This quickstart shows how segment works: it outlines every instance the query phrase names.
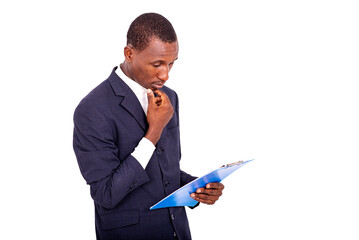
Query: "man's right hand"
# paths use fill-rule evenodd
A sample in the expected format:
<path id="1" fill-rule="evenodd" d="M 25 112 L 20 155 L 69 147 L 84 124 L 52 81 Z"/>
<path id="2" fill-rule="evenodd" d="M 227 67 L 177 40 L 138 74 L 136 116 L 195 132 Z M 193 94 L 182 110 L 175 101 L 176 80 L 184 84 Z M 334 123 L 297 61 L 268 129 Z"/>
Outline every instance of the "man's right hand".
<path id="1" fill-rule="evenodd" d="M 148 97 L 147 121 L 149 125 L 149 128 L 145 136 L 148 139 L 155 145 L 156 145 L 161 136 L 162 132 L 164 128 L 172 117 L 174 110 L 172 105 L 167 95 L 159 90 L 151 91 L 153 90 L 148 89 L 147 93 Z M 154 96 L 154 91 L 157 95 L 157 97 Z"/>

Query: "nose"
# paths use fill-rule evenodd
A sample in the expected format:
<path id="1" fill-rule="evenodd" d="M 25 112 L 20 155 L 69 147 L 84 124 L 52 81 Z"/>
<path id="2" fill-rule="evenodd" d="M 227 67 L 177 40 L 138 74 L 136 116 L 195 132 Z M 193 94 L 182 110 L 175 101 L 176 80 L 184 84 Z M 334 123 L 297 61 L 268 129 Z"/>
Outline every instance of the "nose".
<path id="1" fill-rule="evenodd" d="M 164 66 L 159 72 L 157 76 L 157 78 L 163 81 L 167 81 L 169 78 L 169 74 L 170 68 L 168 66 Z"/>

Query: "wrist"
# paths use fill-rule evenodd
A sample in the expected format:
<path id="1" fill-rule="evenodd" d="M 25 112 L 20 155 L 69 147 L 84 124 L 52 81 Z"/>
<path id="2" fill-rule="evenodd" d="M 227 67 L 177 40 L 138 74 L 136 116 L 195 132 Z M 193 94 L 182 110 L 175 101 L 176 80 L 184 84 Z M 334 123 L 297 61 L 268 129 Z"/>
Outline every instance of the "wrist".
<path id="1" fill-rule="evenodd" d="M 156 130 L 155 130 L 150 127 L 147 132 L 145 136 L 144 137 L 151 141 L 154 144 L 152 145 L 156 145 L 159 140 L 161 136 L 162 131 Z"/>

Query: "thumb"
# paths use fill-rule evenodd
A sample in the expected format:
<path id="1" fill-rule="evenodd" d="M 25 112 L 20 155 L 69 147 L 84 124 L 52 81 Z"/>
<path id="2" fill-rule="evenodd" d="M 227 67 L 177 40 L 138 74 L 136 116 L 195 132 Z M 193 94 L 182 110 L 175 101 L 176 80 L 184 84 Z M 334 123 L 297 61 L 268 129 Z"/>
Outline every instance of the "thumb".
<path id="1" fill-rule="evenodd" d="M 154 94 L 152 90 L 151 89 L 147 89 L 148 103 L 154 103 Z"/>

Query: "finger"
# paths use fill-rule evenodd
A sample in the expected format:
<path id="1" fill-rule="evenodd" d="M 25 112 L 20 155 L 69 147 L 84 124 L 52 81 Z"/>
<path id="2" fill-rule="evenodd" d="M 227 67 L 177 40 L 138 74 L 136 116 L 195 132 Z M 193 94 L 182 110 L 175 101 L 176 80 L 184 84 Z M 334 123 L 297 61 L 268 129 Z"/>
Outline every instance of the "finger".
<path id="1" fill-rule="evenodd" d="M 216 196 L 204 194 L 196 194 L 196 197 L 199 199 L 206 201 L 217 201 L 219 198 L 219 196 Z"/>
<path id="2" fill-rule="evenodd" d="M 155 101 L 155 97 L 153 91 L 151 89 L 147 89 L 148 103 L 157 103 Z"/>
<path id="3" fill-rule="evenodd" d="M 206 188 L 198 188 L 196 191 L 196 193 L 203 193 L 205 189 Z"/>
<path id="4" fill-rule="evenodd" d="M 201 202 L 201 203 L 210 204 L 210 205 L 215 203 L 219 198 L 219 196 L 211 196 L 204 194 L 200 194 L 192 193 L 191 196 L 194 200 Z"/>
<path id="5" fill-rule="evenodd" d="M 222 189 L 197 189 L 196 193 L 207 194 L 205 195 L 214 196 L 221 196 L 222 194 Z"/>
<path id="6" fill-rule="evenodd" d="M 155 97 L 154 103 L 155 102 L 157 106 L 160 106 L 162 102 L 162 99 L 159 97 Z"/>
<path id="7" fill-rule="evenodd" d="M 163 92 L 159 90 L 155 90 L 154 92 L 159 96 L 161 96 L 159 97 L 163 96 L 164 93 Z"/>
<path id="8" fill-rule="evenodd" d="M 163 92 L 159 90 L 158 90 L 153 91 L 163 100 L 165 100 L 169 99 L 166 93 Z"/>
<path id="9" fill-rule="evenodd" d="M 157 106 L 160 106 L 162 104 L 162 100 L 163 94 L 161 91 L 157 90 L 153 91 L 154 93 L 154 101 Z"/>
<path id="10" fill-rule="evenodd" d="M 214 182 L 212 183 L 208 183 L 206 186 L 207 189 L 218 189 L 222 190 L 224 189 L 224 185 L 221 183 Z"/>

